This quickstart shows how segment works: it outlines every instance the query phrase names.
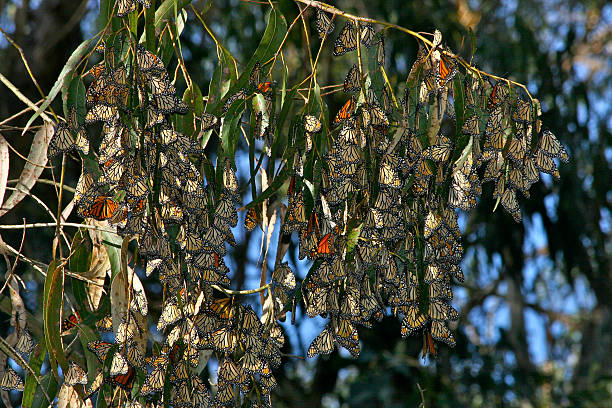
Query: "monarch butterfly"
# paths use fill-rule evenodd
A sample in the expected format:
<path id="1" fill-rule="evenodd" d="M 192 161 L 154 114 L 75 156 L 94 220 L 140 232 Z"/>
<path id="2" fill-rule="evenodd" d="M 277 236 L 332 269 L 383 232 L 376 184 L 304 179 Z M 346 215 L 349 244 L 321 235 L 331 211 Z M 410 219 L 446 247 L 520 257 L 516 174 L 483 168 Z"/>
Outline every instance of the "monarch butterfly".
<path id="1" fill-rule="evenodd" d="M 169 77 L 167 73 L 163 72 L 161 75 L 151 75 L 148 82 L 151 88 L 151 92 L 153 95 L 166 94 L 175 94 L 176 90 Z"/>
<path id="2" fill-rule="evenodd" d="M 257 84 L 257 88 L 258 92 L 265 95 L 270 93 L 271 89 L 272 91 L 273 82 L 269 81 L 268 81 Z"/>
<path id="3" fill-rule="evenodd" d="M 488 98 L 487 106 L 487 110 L 491 111 L 502 103 L 507 99 L 509 92 L 508 86 L 504 86 L 503 81 L 498 81 L 493 87 L 492 91 Z"/>
<path id="4" fill-rule="evenodd" d="M 106 220 L 112 218 L 115 213 L 119 207 L 118 203 L 113 200 L 110 196 L 104 195 L 100 195 L 95 197 L 92 203 L 82 211 L 82 216 L 86 218 L 93 218 L 99 221 Z"/>
<path id="5" fill-rule="evenodd" d="M 202 131 L 207 131 L 216 127 L 219 125 L 219 121 L 217 117 L 214 115 L 209 113 L 203 112 L 201 116 L 200 117 L 202 129 Z"/>
<path id="6" fill-rule="evenodd" d="M 280 285 L 289 289 L 294 289 L 296 285 L 295 275 L 293 273 L 287 262 L 285 262 L 275 267 L 275 268 L 272 274 L 272 280 L 275 284 Z"/>
<path id="7" fill-rule="evenodd" d="M 181 313 L 176 303 L 176 299 L 172 298 L 168 298 L 165 303 L 162 312 L 158 321 L 157 328 L 160 332 L 164 330 L 167 326 L 176 322 L 181 319 Z"/>
<path id="8" fill-rule="evenodd" d="M 136 56 L 139 69 L 143 72 L 153 71 L 160 72 L 165 72 L 165 67 L 163 63 L 160 58 L 156 55 L 147 50 L 144 46 L 138 44 Z"/>
<path id="9" fill-rule="evenodd" d="M 61 330 L 63 332 L 65 332 L 75 327 L 76 327 L 77 324 L 81 322 L 81 319 L 79 314 L 76 310 L 75 312 L 62 321 Z"/>
<path id="10" fill-rule="evenodd" d="M 155 105 L 152 103 L 147 106 L 146 122 L 145 127 L 150 128 L 158 124 L 163 123 L 165 118 L 163 112 L 157 109 Z"/>
<path id="11" fill-rule="evenodd" d="M 136 371 L 133 367 L 129 367 L 126 373 L 113 376 L 109 377 L 109 381 L 111 385 L 116 385 L 127 391 L 131 390 L 133 386 L 134 380 L 136 376 Z"/>
<path id="12" fill-rule="evenodd" d="M 223 108 L 223 112 L 226 113 L 234 102 L 238 100 L 242 100 L 246 99 L 247 95 L 247 93 L 245 89 L 240 89 L 240 90 L 229 96 L 229 97 L 224 104 Z"/>
<path id="13" fill-rule="evenodd" d="M 231 353 L 235 350 L 237 342 L 237 335 L 231 330 L 225 327 L 223 327 L 213 332 L 211 338 L 211 342 L 213 346 L 218 352 L 225 353 Z"/>
<path id="14" fill-rule="evenodd" d="M 379 66 L 384 67 L 385 63 L 385 52 L 384 41 L 384 37 L 380 37 L 380 39 L 377 48 L 377 62 Z"/>
<path id="15" fill-rule="evenodd" d="M 4 373 L 0 379 L 0 389 L 7 391 L 15 390 L 19 391 L 23 391 L 24 387 L 24 382 L 19 376 L 16 371 L 9 367 L 6 367 Z"/>
<path id="16" fill-rule="evenodd" d="M 96 64 L 89 69 L 86 74 L 87 75 L 91 75 L 94 79 L 95 80 L 99 78 L 106 73 L 105 67 L 105 63 L 103 62 L 99 62 L 101 63 Z"/>
<path id="17" fill-rule="evenodd" d="M 101 331 L 112 331 L 113 329 L 112 320 L 112 316 L 110 315 L 106 315 L 95 323 L 97 329 Z"/>
<path id="18" fill-rule="evenodd" d="M 307 352 L 307 357 L 311 358 L 317 355 L 323 355 L 330 354 L 334 349 L 334 337 L 328 325 L 325 329 L 324 328 L 311 343 Z"/>
<path id="19" fill-rule="evenodd" d="M 234 399 L 234 388 L 232 385 L 228 385 L 224 387 L 219 387 L 215 396 L 215 402 L 214 406 L 223 406 L 228 403 Z"/>
<path id="20" fill-rule="evenodd" d="M 551 175 L 556 179 L 560 178 L 559 172 L 556 165 L 553 160 L 552 157 L 545 153 L 542 149 L 538 149 L 534 156 L 535 166 L 542 172 L 547 173 Z"/>
<path id="21" fill-rule="evenodd" d="M 532 103 L 528 102 L 521 98 L 517 99 L 517 104 L 512 113 L 512 118 L 515 122 L 520 123 L 529 124 L 532 120 Z"/>
<path id="22" fill-rule="evenodd" d="M 315 26 L 320 38 L 323 38 L 334 31 L 335 27 L 334 23 L 332 21 L 327 14 L 319 9 L 317 9 L 316 15 Z"/>
<path id="23" fill-rule="evenodd" d="M 431 325 L 431 337 L 437 341 L 441 341 L 447 344 L 448 346 L 453 347 L 456 345 L 455 340 L 452 334 L 445 323 L 446 322 L 440 321 L 433 321 Z"/>
<path id="24" fill-rule="evenodd" d="M 351 98 L 344 104 L 338 113 L 334 120 L 334 124 L 338 124 L 343 121 L 349 118 L 353 115 L 355 107 L 355 102 L 353 98 Z"/>
<path id="25" fill-rule="evenodd" d="M 99 390 L 103 382 L 103 374 L 101 370 L 100 372 L 98 372 L 96 376 L 92 382 L 89 387 L 86 387 L 86 394 L 85 398 L 88 398 L 92 396 L 92 394 Z"/>
<path id="26" fill-rule="evenodd" d="M 16 345 L 15 343 L 15 351 L 23 356 L 29 355 L 36 345 L 32 336 L 27 328 L 22 328 L 19 332 Z"/>
<path id="27" fill-rule="evenodd" d="M 462 127 L 462 132 L 468 135 L 477 136 L 475 137 L 479 136 L 480 132 L 478 116 L 477 114 L 473 114 L 472 116 L 465 121 Z"/>
<path id="28" fill-rule="evenodd" d="M 298 194 L 289 195 L 289 199 L 286 219 L 283 225 L 283 234 L 290 234 L 291 232 L 298 231 L 307 223 L 303 195 L 300 193 Z"/>
<path id="29" fill-rule="evenodd" d="M 109 122 L 116 117 L 117 113 L 117 108 L 114 106 L 110 106 L 103 104 L 96 105 L 86 113 L 85 123 L 88 124 L 94 123 L 100 121 Z"/>
<path id="30" fill-rule="evenodd" d="M 374 27 L 372 23 L 367 23 L 361 27 L 360 40 L 363 45 L 368 48 L 370 48 L 375 35 Z"/>
<path id="31" fill-rule="evenodd" d="M 260 85 L 261 65 L 259 61 L 257 61 L 254 65 L 250 73 L 249 77 L 249 81 L 250 85 L 254 87 L 258 86 L 259 83 Z"/>
<path id="32" fill-rule="evenodd" d="M 92 341 L 87 344 L 87 348 L 96 355 L 100 362 L 104 362 L 107 355 L 110 350 L 114 347 L 113 343 L 102 341 Z"/>
<path id="33" fill-rule="evenodd" d="M 397 188 L 401 187 L 401 181 L 398 174 L 397 170 L 400 166 L 399 165 L 397 156 L 393 156 L 390 154 L 386 154 L 381 161 L 380 165 L 379 174 L 379 183 L 382 185 Z"/>
<path id="34" fill-rule="evenodd" d="M 174 93 L 167 93 L 165 94 L 161 94 L 153 95 L 153 101 L 159 111 L 165 114 L 175 113 L 184 114 L 188 111 L 188 107 L 183 101 L 176 97 Z"/>
<path id="35" fill-rule="evenodd" d="M 71 362 L 67 371 L 64 375 L 64 380 L 67 385 L 72 386 L 77 384 L 81 384 L 86 385 L 87 383 L 87 373 L 79 366 L 75 362 Z"/>
<path id="36" fill-rule="evenodd" d="M 117 0 L 117 16 L 122 17 L 136 10 L 136 5 L 134 1 L 137 1 L 143 5 L 143 7 L 148 8 L 150 7 L 150 0 Z"/>
<path id="37" fill-rule="evenodd" d="M 253 230 L 256 226 L 260 225 L 260 221 L 258 216 L 257 214 L 257 210 L 253 207 L 247 211 L 245 218 L 244 224 L 245 228 L 249 231 L 253 231 Z"/>
<path id="38" fill-rule="evenodd" d="M 221 256 L 225 256 L 226 250 L 224 243 L 227 236 L 221 228 L 217 225 L 213 225 L 207 229 L 203 237 L 202 238 L 205 244 L 204 250 L 209 251 L 213 251 Z"/>
<path id="39" fill-rule="evenodd" d="M 209 309 L 217 315 L 220 319 L 227 320 L 232 318 L 234 314 L 232 307 L 233 299 L 229 297 L 224 298 L 220 298 L 215 300 L 210 304 Z"/>
<path id="40" fill-rule="evenodd" d="M 438 144 L 430 146 L 423 151 L 423 157 L 437 162 L 445 162 L 449 159 L 450 155 L 453 150 L 453 143 L 447 136 L 443 136 L 438 140 Z"/>
<path id="41" fill-rule="evenodd" d="M 126 359 L 119 352 L 115 352 L 111 363 L 110 372 L 110 376 L 114 376 L 122 374 L 126 374 L 128 371 L 128 364 Z"/>
<path id="42" fill-rule="evenodd" d="M 522 163 L 525 157 L 526 149 L 524 143 L 524 139 L 520 139 L 513 137 L 509 142 L 508 150 L 506 154 L 509 159 L 516 163 Z"/>
<path id="43" fill-rule="evenodd" d="M 243 383 L 247 381 L 247 377 L 245 373 L 242 369 L 242 367 L 233 362 L 229 357 L 224 358 L 222 363 L 219 364 L 218 373 L 219 386 L 223 387 L 223 386 Z"/>
<path id="44" fill-rule="evenodd" d="M 438 89 L 442 89 L 453 79 L 457 72 L 457 68 L 456 64 L 453 59 L 449 56 L 442 52 L 441 51 L 439 61 L 437 65 L 436 78 L 437 85 Z"/>
<path id="45" fill-rule="evenodd" d="M 568 162 L 569 156 L 562 144 L 558 140 L 554 134 L 550 130 L 546 129 L 542 132 L 538 147 L 541 152 L 550 157 L 555 157 L 559 159 L 564 162 Z"/>
<path id="46" fill-rule="evenodd" d="M 507 188 L 504 192 L 501 198 L 501 203 L 504 208 L 510 213 L 516 222 L 522 222 L 522 217 L 516 196 L 516 190 L 511 188 Z"/>
<path id="47" fill-rule="evenodd" d="M 227 222 L 231 227 L 236 227 L 238 218 L 237 211 L 230 198 L 227 194 L 222 193 L 219 199 L 217 206 L 215 210 L 215 216 Z"/>
<path id="48" fill-rule="evenodd" d="M 357 45 L 357 34 L 355 24 L 350 20 L 346 22 L 346 23 L 342 30 L 336 39 L 334 44 L 333 55 L 336 56 L 340 56 L 348 52 L 356 49 Z"/>
<path id="49" fill-rule="evenodd" d="M 263 367 L 263 363 L 256 353 L 250 348 L 243 356 L 241 360 L 242 369 L 247 372 L 252 373 L 261 373 Z"/>
<path id="50" fill-rule="evenodd" d="M 316 133 L 320 131 L 322 126 L 322 125 L 320 121 L 317 117 L 310 115 L 305 115 L 304 118 L 304 127 L 306 132 L 311 133 Z"/>
<path id="51" fill-rule="evenodd" d="M 210 395 L 208 390 L 202 381 L 198 376 L 191 376 L 192 392 L 192 401 L 195 408 L 203 408 L 209 406 Z"/>
<path id="52" fill-rule="evenodd" d="M 437 351 L 431 332 L 432 331 L 428 329 L 423 331 L 423 343 L 422 350 L 421 354 L 423 359 L 431 355 L 436 360 L 438 355 Z"/>
<path id="53" fill-rule="evenodd" d="M 401 334 L 404 338 L 413 334 L 417 331 L 425 326 L 427 322 L 427 320 L 425 316 L 419 312 L 419 308 L 417 303 L 411 302 L 408 306 L 407 312 L 402 321 L 401 326 Z"/>

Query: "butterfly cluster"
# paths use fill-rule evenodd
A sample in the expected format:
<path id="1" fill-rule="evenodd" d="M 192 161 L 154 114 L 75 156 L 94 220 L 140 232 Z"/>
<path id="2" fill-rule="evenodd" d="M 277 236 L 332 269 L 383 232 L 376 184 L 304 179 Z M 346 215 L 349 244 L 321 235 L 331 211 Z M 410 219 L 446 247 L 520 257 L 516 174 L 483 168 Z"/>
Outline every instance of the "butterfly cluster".
<path id="1" fill-rule="evenodd" d="M 451 306 L 453 281 L 463 282 L 464 276 L 460 266 L 463 250 L 456 209 L 471 210 L 481 197 L 483 182 L 495 181 L 494 196 L 517 222 L 521 219 L 516 194 L 517 189 L 527 196 L 529 187 L 540 178 L 538 170 L 559 177 L 553 158 L 568 160 L 566 151 L 549 130 L 541 130 L 535 103 L 517 96 L 517 90 L 503 80 L 491 85 L 467 73 L 457 82 L 460 63 L 443 44 L 440 32 L 436 33 L 429 49 L 422 45 L 408 78 L 404 97 L 399 105 L 392 101 L 386 80 L 376 89 L 374 77 L 381 74 L 356 64 L 349 69 L 343 87 L 344 92 L 354 94 L 341 108 L 333 122 L 332 140 L 325 154 L 319 193 L 303 186 L 314 184 L 317 180 L 304 180 L 298 168 L 291 180 L 288 195 L 288 208 L 283 233 L 298 232 L 300 257 L 307 257 L 315 263 L 301 286 L 307 314 L 312 317 L 319 315 L 329 318 L 329 323 L 310 345 L 308 356 L 330 353 L 336 347 L 343 347 L 356 357 L 359 353 L 358 325 L 368 327 L 388 310 L 400 319 L 402 336 L 424 333 L 423 355 L 437 354 L 435 342 L 456 345 L 449 323 L 458 319 L 458 312 Z M 379 41 L 375 56 L 379 69 L 384 70 L 385 59 L 383 38 L 358 22 L 348 21 L 334 43 L 333 55 L 339 56 L 358 49 L 358 39 L 366 48 Z M 323 38 L 334 25 L 317 12 L 316 28 Z M 466 103 L 458 116 L 449 100 L 457 98 L 458 86 Z M 312 115 L 304 118 L 305 136 L 309 138 L 314 127 Z M 462 119 L 456 133 L 441 125 L 445 121 L 455 124 Z M 304 208 L 304 194 L 310 194 L 313 208 Z M 307 141 L 304 152 L 308 153 L 311 144 Z M 378 183 L 370 183 L 376 176 Z"/>
<path id="2" fill-rule="evenodd" d="M 292 119 L 281 174 L 288 183 L 285 214 L 280 229 L 283 239 L 295 234 L 298 257 L 313 263 L 303 281 L 298 280 L 287 263 L 278 259 L 262 297 L 262 317 L 229 290 L 231 273 L 223 258 L 236 243 L 232 229 L 237 227 L 242 198 L 232 151 L 222 151 L 229 143 L 222 139 L 214 169 L 197 137 L 182 133 L 174 116 L 194 113 L 177 95 L 175 83 L 158 55 L 117 35 L 110 46 L 96 48 L 105 58 L 86 73 L 91 80 L 85 94 L 85 110 L 69 105 L 65 122 L 59 125 L 49 148 L 49 156 L 77 153 L 84 163 L 73 199 L 79 216 L 115 225 L 119 236 L 137 241 L 137 262 L 128 261 L 130 273 L 141 265 L 147 278 L 161 283 L 160 315 L 152 337 L 149 332 L 149 302 L 142 283 L 130 285 L 125 310 L 90 310 L 85 317 L 95 315 L 99 339 L 86 341 L 86 350 L 98 359 L 98 370 L 91 374 L 73 360 L 63 374 L 64 386 L 82 390 L 86 398 L 103 395 L 107 406 L 225 407 L 250 400 L 254 406 L 269 406 L 285 341 L 279 322 L 300 300 L 308 317 L 323 316 L 328 322 L 308 347 L 307 356 L 325 355 L 343 347 L 355 358 L 361 353 L 358 326 L 369 328 L 388 313 L 399 320 L 401 336 L 424 335 L 423 354 L 437 354 L 436 341 L 455 346 L 451 325 L 459 317 L 452 305 L 452 283 L 465 280 L 460 265 L 463 252 L 457 209 L 469 211 L 479 203 L 485 182 L 494 183 L 493 198 L 519 222 L 521 218 L 516 191 L 526 195 L 541 171 L 559 177 L 555 159 L 568 160 L 568 154 L 551 131 L 543 129 L 537 102 L 518 95 L 520 90 L 504 80 L 491 84 L 474 74 L 443 43 L 438 31 L 430 44 L 421 44 L 401 98 L 397 98 L 385 72 L 384 34 L 362 20 L 347 20 L 332 44 L 332 55 L 353 60 L 340 88 L 344 103 L 333 120 L 309 105 Z M 193 122 L 200 134 L 224 130 L 230 121 L 240 122 L 243 106 L 251 106 L 251 143 L 275 160 L 276 132 L 276 83 L 262 73 L 262 62 L 249 65 L 234 88 Z M 250 231 L 262 225 L 264 203 L 260 200 L 247 205 L 244 227 Z M 337 20 L 317 9 L 315 27 L 322 41 L 333 35 Z M 82 316 L 76 311 L 61 322 L 61 336 L 80 335 Z M 1 389 L 22 390 L 25 384 L 16 372 L 7 368 L 0 378 Z M 35 345 L 30 333 L 21 329 L 15 351 L 26 357 Z M 121 17 L 136 10 L 137 2 L 148 8 L 149 0 L 117 0 L 116 13 Z M 208 383 L 199 375 L 212 357 L 217 363 L 217 383 Z"/>

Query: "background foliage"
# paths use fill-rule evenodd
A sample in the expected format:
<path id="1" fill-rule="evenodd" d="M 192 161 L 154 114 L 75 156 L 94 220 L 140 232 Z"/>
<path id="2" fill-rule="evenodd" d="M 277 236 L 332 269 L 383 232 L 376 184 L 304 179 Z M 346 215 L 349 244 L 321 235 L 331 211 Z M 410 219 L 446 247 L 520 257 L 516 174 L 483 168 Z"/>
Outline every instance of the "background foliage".
<path id="1" fill-rule="evenodd" d="M 441 347 L 437 362 L 418 360 L 420 342 L 400 339 L 398 323 L 388 318 L 370 330 L 360 330 L 363 352 L 356 361 L 340 352 L 313 361 L 287 358 L 276 377 L 279 384 L 272 399 L 280 406 L 347 404 L 351 406 L 414 406 L 423 401 L 426 406 L 556 405 L 563 406 L 602 406 L 610 403 L 612 366 L 606 356 L 612 344 L 610 301 L 610 241 L 610 170 L 612 159 L 610 144 L 610 86 L 612 9 L 603 2 L 480 2 L 476 4 L 460 1 L 406 5 L 385 1 L 339 1 L 334 5 L 347 11 L 399 24 L 415 31 L 440 29 L 453 50 L 469 50 L 468 26 L 475 31 L 477 44 L 476 63 L 485 70 L 525 83 L 542 101 L 543 119 L 570 151 L 571 163 L 560 166 L 561 180 L 535 184 L 530 200 L 521 200 L 524 224 L 516 224 L 503 212 L 490 213 L 494 203 L 484 203 L 460 222 L 464 238 L 466 283 L 456 290 L 455 304 L 461 315 L 456 333 L 457 347 L 451 350 Z M 72 1 L 21 2 L 1 1 L 0 25 L 23 50 L 42 91 L 48 92 L 72 51 L 95 31 L 96 6 L 84 0 L 76 10 Z M 239 62 L 246 63 L 264 28 L 265 5 L 237 2 L 194 2 L 196 10 L 208 9 L 204 20 Z M 214 43 L 195 20 L 188 23 L 181 38 L 186 64 L 194 82 L 205 88 L 217 63 Z M 391 30 L 386 39 L 389 78 L 392 83 L 403 82 L 416 56 L 416 43 Z M 2 42 L 0 72 L 33 101 L 39 97 L 14 46 Z M 255 287 L 258 276 L 246 248 L 258 244 L 258 236 L 245 236 L 232 256 L 235 289 Z M 42 276 L 25 264 L 17 264 L 16 272 L 27 284 L 26 309 L 35 316 L 42 316 Z M 22 253 L 48 264 L 51 260 L 52 228 L 27 232 Z M 295 329 L 287 327 L 289 338 L 295 333 L 289 353 L 302 356 L 317 331 L 298 314 Z M 44 218 L 37 203 L 28 198 L 2 218 L 2 224 L 30 223 Z M 290 72 L 297 72 L 305 59 L 304 38 L 299 29 L 291 33 L 284 56 Z M 333 64 L 331 55 L 321 54 L 321 83 L 340 83 L 347 69 Z M 21 154 L 27 155 L 32 138 L 4 125 L 2 133 Z M 8 118 L 22 109 L 12 93 L 6 91 L 0 103 L 0 118 Z M 38 185 L 32 190 L 56 212 L 57 200 L 50 186 Z M 5 230 L 1 236 L 8 245 L 19 249 L 22 231 Z M 68 162 L 66 183 L 74 186 L 81 166 Z M 12 160 L 10 180 L 18 177 L 24 162 Z M 282 10 L 290 16 L 297 15 L 295 6 L 281 2 Z M 327 99 L 333 113 L 341 106 L 341 98 Z M 10 312 L 10 302 L 3 292 L 2 309 Z M 9 124 L 23 127 L 29 114 Z M 62 110 L 58 99 L 53 106 L 57 112 Z"/>

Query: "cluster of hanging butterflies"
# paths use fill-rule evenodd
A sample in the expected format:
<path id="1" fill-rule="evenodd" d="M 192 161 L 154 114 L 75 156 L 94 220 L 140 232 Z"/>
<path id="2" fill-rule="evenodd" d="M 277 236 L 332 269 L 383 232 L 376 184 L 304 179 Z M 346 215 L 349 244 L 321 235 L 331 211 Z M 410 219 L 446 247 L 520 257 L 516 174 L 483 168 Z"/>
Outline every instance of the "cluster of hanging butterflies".
<path id="1" fill-rule="evenodd" d="M 320 114 L 310 112 L 294 120 L 290 182 L 281 234 L 298 234 L 299 258 L 314 261 L 310 272 L 299 286 L 287 263 L 276 264 L 260 317 L 234 297 L 226 297 L 218 288 L 230 286 L 229 270 L 224 261 L 228 244 L 236 245 L 232 230 L 237 224 L 241 197 L 232 159 L 219 156 L 215 175 L 218 185 L 201 173 L 204 152 L 196 140 L 176 130 L 168 115 L 188 113 L 160 57 L 142 47 L 102 47 L 106 60 L 87 71 L 92 80 L 86 92 L 86 112 L 80 117 L 77 107 L 69 107 L 68 120 L 60 125 L 49 147 L 50 156 L 78 152 L 87 157 L 74 197 L 78 215 L 117 225 L 118 234 L 137 238 L 139 258 L 145 262 L 145 276 L 158 278 L 163 287 L 162 309 L 156 328 L 163 339 L 148 356 L 148 303 L 143 289 L 130 288 L 131 303 L 117 322 L 107 315 L 95 324 L 100 332 L 113 332 L 114 341 L 91 340 L 86 347 L 103 366 L 89 382 L 83 368 L 72 362 L 63 379 L 67 386 L 84 386 L 85 395 L 92 398 L 106 383 L 113 391 L 106 405 L 127 406 L 149 403 L 186 407 L 223 406 L 251 398 L 256 405 L 270 406 L 270 392 L 276 385 L 272 370 L 280 366 L 284 336 L 278 323 L 301 293 L 307 315 L 328 317 L 328 323 L 309 346 L 307 357 L 328 354 L 340 346 L 356 357 L 361 352 L 357 326 L 369 327 L 389 311 L 401 321 L 401 335 L 424 334 L 423 354 L 436 354 L 435 341 L 456 344 L 448 324 L 459 316 L 451 305 L 453 280 L 464 281 L 460 265 L 463 250 L 455 209 L 471 210 L 478 202 L 484 181 L 495 181 L 494 196 L 517 221 L 521 218 L 515 191 L 526 195 L 541 171 L 559 177 L 554 159 L 568 160 L 567 152 L 550 131 L 542 131 L 537 106 L 521 98 L 503 81 L 492 86 L 467 74 L 464 81 L 456 81 L 460 65 L 444 45 L 438 31 L 430 48 L 421 47 L 409 76 L 404 97 L 398 105 L 389 82 L 372 80 L 385 71 L 385 42 L 373 25 L 348 20 L 333 43 L 333 55 L 340 56 L 365 47 L 377 58 L 374 72 L 358 62 L 349 68 L 342 89 L 347 99 L 325 132 Z M 264 151 L 271 156 L 275 132 L 275 83 L 264 76 L 259 61 L 250 69 L 248 85 L 226 96 L 220 108 L 228 121 L 239 104 L 252 101 L 254 138 L 264 140 Z M 332 17 L 317 9 L 315 27 L 323 40 L 336 28 Z M 210 387 L 199 375 L 212 354 L 218 363 L 217 383 Z M 224 120 L 207 111 L 198 118 L 201 132 L 215 131 Z M 0 379 L 2 389 L 23 389 L 23 381 L 9 368 Z M 81 319 L 76 311 L 61 323 L 62 334 L 74 334 Z M 250 207 L 244 223 L 249 231 L 259 224 L 259 206 Z M 460 85 L 466 106 L 459 116 L 448 101 L 453 99 Z M 121 16 L 136 10 L 135 0 L 117 0 L 117 13 Z M 20 352 L 28 353 L 32 347 L 24 330 L 18 342 Z M 439 124 L 446 120 L 453 122 L 464 119 L 456 134 Z M 101 125 L 101 135 L 90 140 L 85 125 Z M 304 163 L 319 160 L 320 172 L 304 172 Z M 146 8 L 150 2 L 138 0 Z"/>
<path id="2" fill-rule="evenodd" d="M 458 312 L 451 306 L 453 281 L 462 282 L 464 278 L 460 265 L 463 251 L 455 208 L 471 211 L 481 195 L 483 181 L 496 182 L 494 196 L 517 221 L 521 219 L 516 194 L 517 189 L 527 196 L 529 187 L 540 178 L 538 170 L 559 177 L 554 159 L 568 160 L 567 152 L 549 130 L 540 131 L 541 123 L 532 103 L 518 96 L 503 80 L 492 86 L 469 75 L 461 83 L 465 97 L 464 121 L 457 135 L 440 125 L 445 119 L 454 122 L 458 119 L 449 101 L 454 95 L 453 82 L 461 66 L 444 45 L 440 33 L 436 31 L 432 48 L 421 47 L 407 82 L 408 86 L 400 110 L 393 102 L 386 81 L 381 89 L 374 88 L 372 78 L 379 73 L 363 71 L 356 63 L 349 69 L 342 89 L 350 96 L 333 121 L 336 127 L 323 160 L 320 189 L 305 188 L 318 180 L 304 180 L 301 165 L 312 146 L 310 138 L 321 129 L 317 116 L 306 115 L 303 120 L 306 142 L 300 160 L 294 159 L 294 174 L 289 185 L 287 213 L 283 226 L 283 234 L 298 233 L 300 258 L 306 257 L 316 262 L 301 286 L 307 315 L 329 317 L 329 323 L 310 345 L 308 356 L 330 353 L 336 346 L 344 347 L 354 356 L 359 354 L 358 325 L 370 327 L 372 319 L 381 319 L 385 309 L 400 317 L 402 336 L 424 333 L 423 355 L 436 354 L 435 340 L 454 346 L 455 342 L 448 323 L 458 319 Z M 384 44 L 371 25 L 348 21 L 334 42 L 333 55 L 338 56 L 356 50 L 360 43 L 368 48 L 378 40 L 376 56 L 380 68 L 384 69 Z M 335 29 L 331 18 L 317 9 L 315 26 L 322 39 Z M 313 208 L 305 209 L 304 192 L 311 195 Z M 377 177 L 378 184 L 367 182 Z"/>

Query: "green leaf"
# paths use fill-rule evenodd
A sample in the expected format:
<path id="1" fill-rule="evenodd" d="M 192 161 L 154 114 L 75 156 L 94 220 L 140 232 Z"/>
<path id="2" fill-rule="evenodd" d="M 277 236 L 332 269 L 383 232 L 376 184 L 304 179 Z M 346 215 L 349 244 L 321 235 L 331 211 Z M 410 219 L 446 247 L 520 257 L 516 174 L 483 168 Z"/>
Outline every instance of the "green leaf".
<path id="1" fill-rule="evenodd" d="M 475 54 L 477 49 L 476 44 L 476 40 L 474 32 L 471 27 L 468 27 L 469 37 L 470 37 L 471 49 L 471 57 L 472 59 Z"/>
<path id="2" fill-rule="evenodd" d="M 89 39 L 81 43 L 71 55 L 61 71 L 54 85 L 45 100 L 25 125 L 22 135 L 26 133 L 30 126 L 39 115 L 47 109 L 47 108 L 59 93 L 66 77 L 74 70 L 84 55 L 89 52 L 91 47 L 94 43 L 94 39 Z"/>
<path id="3" fill-rule="evenodd" d="M 28 374 L 25 380 L 25 385 L 23 393 L 22 406 L 24 408 L 31 408 L 34 401 L 35 392 L 38 385 L 36 378 L 32 375 Z M 46 342 L 40 341 L 34 354 L 29 358 L 29 364 L 33 371 L 39 374 L 44 360 L 47 353 Z"/>
<path id="4" fill-rule="evenodd" d="M 48 396 L 52 398 L 56 396 L 58 389 L 58 383 L 56 379 L 53 375 L 53 373 L 49 372 L 41 379 L 42 386 L 46 391 Z M 37 387 L 34 395 L 32 408 L 48 408 L 49 404 L 41 389 L 41 387 Z M 25 390 L 24 392 L 24 398 L 25 396 Z"/>
<path id="5" fill-rule="evenodd" d="M 108 22 L 111 17 L 112 10 L 114 6 L 115 0 L 100 0 L 100 11 L 98 15 L 97 22 L 97 27 L 98 31 L 103 30 L 106 26 Z"/>
<path id="6" fill-rule="evenodd" d="M 44 286 L 43 315 L 44 331 L 46 344 L 49 354 L 50 364 L 55 376 L 59 379 L 57 369 L 58 362 L 64 372 L 68 369 L 68 363 L 64 354 L 60 332 L 60 315 L 62 304 L 64 289 L 64 274 L 63 265 L 58 261 L 52 261 L 48 268 Z"/>
<path id="7" fill-rule="evenodd" d="M 202 114 L 204 107 L 202 94 L 198 86 L 192 81 L 192 88 L 187 88 L 184 93 L 182 100 L 189 106 L 189 110 L 186 114 L 181 116 L 179 120 L 182 122 L 182 132 L 190 137 L 194 136 L 196 130 L 194 126 L 194 116 L 198 117 Z"/>
<path id="8" fill-rule="evenodd" d="M 155 24 L 154 22 L 155 29 L 160 29 L 167 20 L 174 16 L 176 10 L 177 12 L 185 7 L 190 4 L 193 0 L 165 0 L 160 6 L 155 13 Z"/>
<path id="9" fill-rule="evenodd" d="M 121 270 L 121 250 L 122 240 L 117 234 L 104 231 L 102 233 L 103 243 L 106 248 L 110 263 L 111 267 L 112 277 L 111 282 Z"/>

